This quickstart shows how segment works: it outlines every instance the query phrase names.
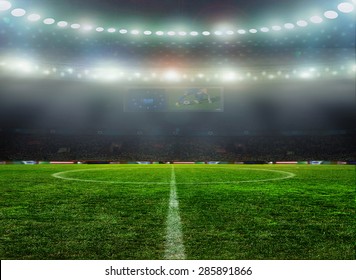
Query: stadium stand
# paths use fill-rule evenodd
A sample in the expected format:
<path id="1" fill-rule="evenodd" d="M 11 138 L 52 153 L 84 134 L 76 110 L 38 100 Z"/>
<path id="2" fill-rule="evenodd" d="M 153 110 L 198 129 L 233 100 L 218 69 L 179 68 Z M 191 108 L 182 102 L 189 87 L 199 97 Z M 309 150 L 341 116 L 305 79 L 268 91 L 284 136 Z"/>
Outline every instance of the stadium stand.
<path id="1" fill-rule="evenodd" d="M 66 160 L 81 161 L 101 160 L 120 161 L 226 161 L 232 162 L 241 161 L 295 161 L 314 160 L 347 161 L 356 160 L 356 145 L 353 140 L 355 135 L 333 135 L 317 136 L 313 135 L 293 136 L 270 136 L 266 135 L 230 137 L 216 136 L 126 136 L 90 135 L 83 136 L 63 135 L 7 134 L 1 133 L 0 148 L 0 160 L 6 161 L 27 160 L 47 161 L 54 160 L 68 161 Z"/>

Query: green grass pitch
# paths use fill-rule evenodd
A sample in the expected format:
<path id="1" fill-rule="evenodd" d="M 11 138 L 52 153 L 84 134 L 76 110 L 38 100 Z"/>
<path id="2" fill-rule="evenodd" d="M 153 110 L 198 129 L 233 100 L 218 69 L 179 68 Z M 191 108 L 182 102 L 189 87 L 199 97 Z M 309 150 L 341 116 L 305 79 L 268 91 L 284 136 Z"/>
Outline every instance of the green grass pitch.
<path id="1" fill-rule="evenodd" d="M 355 166 L 264 165 L 135 165 L 2 165 L 0 171 L 0 259 L 165 259 L 167 233 L 172 185 L 176 190 L 185 259 L 355 259 Z"/>

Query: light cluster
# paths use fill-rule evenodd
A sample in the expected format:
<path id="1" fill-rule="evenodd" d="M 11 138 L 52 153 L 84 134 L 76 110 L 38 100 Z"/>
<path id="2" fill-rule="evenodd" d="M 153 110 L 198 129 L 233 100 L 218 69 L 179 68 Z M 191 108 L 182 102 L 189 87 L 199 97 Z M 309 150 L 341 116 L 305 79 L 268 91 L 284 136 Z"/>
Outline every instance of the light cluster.
<path id="1" fill-rule="evenodd" d="M 6 0 L 0 0 L 0 12 L 9 11 L 13 17 L 26 17 L 29 22 L 41 22 L 46 25 L 55 25 L 61 29 L 69 28 L 70 29 L 80 30 L 83 32 L 89 32 L 94 31 L 99 33 L 104 32 L 112 34 L 116 34 L 138 36 L 138 35 L 149 36 L 155 35 L 159 37 L 163 36 L 170 37 L 184 37 L 188 36 L 192 37 L 201 36 L 227 36 L 262 33 L 273 32 L 278 32 L 284 30 L 291 30 L 295 28 L 302 28 L 306 27 L 310 24 L 319 24 L 327 20 L 333 20 L 339 17 L 340 14 L 345 14 L 353 12 L 355 9 L 354 0 L 352 2 L 343 2 L 338 4 L 335 10 L 328 10 L 318 15 L 314 15 L 309 18 L 302 18 L 294 22 L 287 22 L 282 24 L 269 26 L 268 25 L 264 26 L 242 29 L 244 28 L 226 28 L 215 30 L 205 30 L 201 31 L 193 30 L 146 30 L 130 29 L 122 27 L 112 27 L 96 26 L 92 24 L 77 22 L 71 23 L 62 19 L 58 20 L 53 18 L 40 15 L 37 13 L 28 13 L 24 8 L 16 8 L 12 9 L 12 4 Z"/>
<path id="2" fill-rule="evenodd" d="M 5 76 L 18 77 L 54 78 L 55 79 L 74 79 L 90 81 L 120 83 L 128 83 L 132 82 L 147 83 L 166 83 L 170 84 L 181 83 L 207 83 L 230 84 L 242 82 L 272 80 L 281 80 L 300 79 L 305 80 L 309 79 L 338 78 L 354 78 L 356 71 L 356 65 L 347 65 L 329 66 L 323 65 L 304 67 L 285 68 L 277 69 L 269 68 L 264 70 L 256 68 L 228 69 L 165 69 L 160 68 L 152 69 L 124 69 L 117 67 L 74 67 L 59 65 L 37 64 L 28 60 L 18 59 L 4 59 L 0 61 L 0 73 Z"/>

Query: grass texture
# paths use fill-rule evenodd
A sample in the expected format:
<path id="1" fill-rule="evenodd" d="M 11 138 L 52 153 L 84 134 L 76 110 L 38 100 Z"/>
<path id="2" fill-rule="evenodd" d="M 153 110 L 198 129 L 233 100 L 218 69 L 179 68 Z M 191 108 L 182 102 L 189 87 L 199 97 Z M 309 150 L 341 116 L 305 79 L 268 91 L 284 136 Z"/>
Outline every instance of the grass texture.
<path id="1" fill-rule="evenodd" d="M 164 259 L 170 199 L 171 178 L 174 171 L 182 235 L 186 259 L 355 259 L 355 166 L 264 165 L 165 165 L 2 165 L 0 169 L 0 253 L 1 259 L 149 259 Z"/>

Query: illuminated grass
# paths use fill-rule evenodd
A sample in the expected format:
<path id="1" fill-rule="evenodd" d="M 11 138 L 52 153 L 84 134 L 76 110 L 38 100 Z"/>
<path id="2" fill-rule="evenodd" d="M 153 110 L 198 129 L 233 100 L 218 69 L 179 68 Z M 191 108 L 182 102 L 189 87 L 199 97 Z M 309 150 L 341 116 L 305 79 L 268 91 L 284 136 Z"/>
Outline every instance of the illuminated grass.
<path id="1" fill-rule="evenodd" d="M 353 166 L 238 166 L 176 165 L 175 173 L 184 246 L 187 259 L 354 259 L 355 213 L 355 170 Z M 170 193 L 171 166 L 165 165 L 152 165 L 148 166 L 118 165 L 26 166 L 0 166 L 0 259 L 164 259 L 165 249 L 167 217 Z M 241 180 L 261 180 L 283 177 L 281 173 L 269 172 L 265 169 L 296 173 L 295 177 L 273 181 L 237 182 Z M 92 181 L 72 181 L 51 177 L 53 173 L 93 168 L 89 171 L 64 173 L 65 177 Z M 130 180 L 132 184 L 122 183 Z"/>
<path id="2" fill-rule="evenodd" d="M 325 166 L 272 166 L 273 169 L 295 172 L 297 176 L 288 180 L 248 183 L 236 185 L 203 185 L 193 188 L 188 185 L 181 185 L 179 193 L 187 256 L 191 259 L 344 259 L 355 259 L 354 243 L 355 229 L 354 225 L 355 211 L 355 167 Z M 177 181 L 185 174 L 177 172 Z M 200 174 L 201 180 L 205 180 L 204 175 Z"/>

